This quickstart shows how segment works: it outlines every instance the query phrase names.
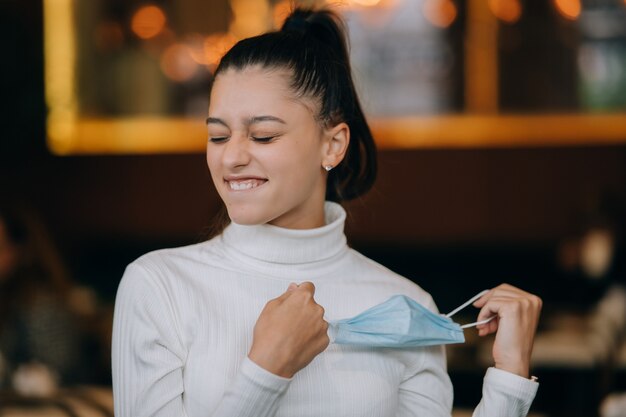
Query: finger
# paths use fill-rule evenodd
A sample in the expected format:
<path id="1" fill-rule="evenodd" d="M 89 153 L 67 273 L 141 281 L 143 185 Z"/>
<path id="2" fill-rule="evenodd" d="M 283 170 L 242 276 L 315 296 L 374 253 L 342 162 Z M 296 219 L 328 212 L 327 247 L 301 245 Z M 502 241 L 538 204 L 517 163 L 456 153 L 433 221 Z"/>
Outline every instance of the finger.
<path id="1" fill-rule="evenodd" d="M 497 288 L 502 289 L 500 290 L 510 291 L 520 295 L 530 295 L 529 293 L 519 288 L 514 286 L 507 283 L 502 283 L 504 284 L 500 284 Z"/>
<path id="2" fill-rule="evenodd" d="M 528 297 L 510 297 L 506 296 L 502 297 L 491 297 L 488 301 L 480 310 L 477 321 L 483 320 L 497 313 L 500 319 L 509 319 L 509 318 L 517 320 L 525 319 L 536 316 L 541 306 L 540 298 L 532 295 Z"/>
<path id="3" fill-rule="evenodd" d="M 507 284 L 502 284 L 492 289 L 487 293 L 475 302 L 473 304 L 475 307 L 480 308 L 485 305 L 488 300 L 493 297 L 507 297 L 511 299 L 522 297 L 531 295 Z"/>
<path id="4" fill-rule="evenodd" d="M 497 331 L 499 324 L 499 317 L 497 316 L 492 316 L 491 320 L 486 323 L 476 326 L 479 336 L 485 336 L 489 334 L 494 333 Z"/>
<path id="5" fill-rule="evenodd" d="M 496 316 L 494 319 L 487 323 L 486 324 L 484 328 L 482 330 L 482 335 L 484 336 L 489 334 L 496 333 L 499 327 L 499 317 Z"/>
<path id="6" fill-rule="evenodd" d="M 511 301 L 508 297 L 491 297 L 480 310 L 476 321 L 480 321 L 485 320 L 492 316 L 496 315 L 499 316 L 500 311 L 503 305 Z"/>
<path id="7" fill-rule="evenodd" d="M 297 290 L 307 291 L 311 293 L 312 297 L 315 293 L 315 287 L 313 283 L 311 282 L 305 281 L 298 285 Z"/>
<path id="8" fill-rule="evenodd" d="M 493 293 L 494 290 L 493 289 L 489 289 L 485 294 L 475 301 L 472 305 L 478 308 L 482 307 L 487 301 Z"/>
<path id="9" fill-rule="evenodd" d="M 274 299 L 277 301 L 283 301 L 289 297 L 291 293 L 298 289 L 298 284 L 291 282 L 286 290 L 286 291 L 276 298 Z"/>
<path id="10" fill-rule="evenodd" d="M 525 297 L 531 295 L 531 294 L 507 283 L 503 283 L 494 288 L 494 295 L 508 295 L 518 297 Z"/>

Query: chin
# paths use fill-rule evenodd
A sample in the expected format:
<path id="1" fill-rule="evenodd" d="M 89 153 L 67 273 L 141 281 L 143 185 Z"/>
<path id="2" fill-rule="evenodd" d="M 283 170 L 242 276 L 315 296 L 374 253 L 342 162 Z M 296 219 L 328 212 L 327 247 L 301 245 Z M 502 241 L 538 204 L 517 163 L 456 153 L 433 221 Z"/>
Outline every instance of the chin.
<path id="1" fill-rule="evenodd" d="M 245 207 L 231 206 L 227 207 L 229 218 L 235 223 L 241 225 L 245 225 L 249 226 L 256 225 L 265 224 L 271 221 L 273 218 L 266 213 L 259 212 L 259 210 L 252 208 L 252 209 Z"/>

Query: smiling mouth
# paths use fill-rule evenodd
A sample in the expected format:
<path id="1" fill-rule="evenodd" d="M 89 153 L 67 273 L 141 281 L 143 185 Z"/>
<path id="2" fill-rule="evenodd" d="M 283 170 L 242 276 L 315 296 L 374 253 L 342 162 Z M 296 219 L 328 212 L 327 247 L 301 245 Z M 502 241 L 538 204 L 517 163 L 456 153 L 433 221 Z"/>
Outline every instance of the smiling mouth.
<path id="1" fill-rule="evenodd" d="M 258 187 L 264 184 L 268 180 L 252 179 L 248 179 L 244 180 L 236 180 L 226 181 L 228 185 L 230 190 L 235 191 L 243 191 L 253 189 Z"/>

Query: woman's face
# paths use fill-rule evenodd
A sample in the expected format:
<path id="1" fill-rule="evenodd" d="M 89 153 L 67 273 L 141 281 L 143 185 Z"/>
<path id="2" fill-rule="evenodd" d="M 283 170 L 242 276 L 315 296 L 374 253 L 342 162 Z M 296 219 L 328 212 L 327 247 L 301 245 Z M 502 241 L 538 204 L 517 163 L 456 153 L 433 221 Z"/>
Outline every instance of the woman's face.
<path id="1" fill-rule="evenodd" d="M 296 97 L 289 87 L 290 73 L 285 70 L 269 70 L 256 65 L 240 70 L 229 69 L 217 76 L 211 92 L 208 125 L 207 161 L 215 187 L 225 203 L 230 217 L 235 223 L 247 225 L 269 223 L 281 227 L 301 229 L 317 227 L 324 225 L 323 208 L 327 175 L 322 166 L 330 163 L 328 153 L 333 132 L 323 128 L 314 116 L 317 112 L 317 104 L 311 100 Z"/>

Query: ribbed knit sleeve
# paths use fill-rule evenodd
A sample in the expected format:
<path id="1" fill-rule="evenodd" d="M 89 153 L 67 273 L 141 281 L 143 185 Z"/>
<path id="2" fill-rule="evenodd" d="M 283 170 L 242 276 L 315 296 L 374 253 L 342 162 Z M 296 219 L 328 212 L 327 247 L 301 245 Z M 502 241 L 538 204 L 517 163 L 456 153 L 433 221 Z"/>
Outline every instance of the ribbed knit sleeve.
<path id="1" fill-rule="evenodd" d="M 177 331 L 177 326 L 172 316 L 172 310 L 167 300 L 159 289 L 155 280 L 150 280 L 145 270 L 135 265 L 129 265 L 118 289 L 115 306 L 112 347 L 112 367 L 115 413 L 117 417 L 170 416 L 185 416 L 182 404 L 183 382 L 183 366 L 185 362 L 185 353 Z"/>
<path id="2" fill-rule="evenodd" d="M 501 416 L 514 417 L 523 417 L 527 415 L 536 394 L 539 384 L 526 378 L 492 367 L 487 370 L 483 383 L 482 399 L 475 411 L 472 417 L 497 417 Z"/>
<path id="3" fill-rule="evenodd" d="M 239 374 L 232 385 L 227 391 L 214 416 L 214 417 L 241 416 L 260 416 L 265 417 L 274 416 L 278 408 L 280 398 L 287 388 L 290 380 L 273 374 L 257 365 L 252 361 L 246 357 L 242 363 Z"/>
<path id="4" fill-rule="evenodd" d="M 114 317 L 112 355 L 113 390 L 116 417 L 154 417 L 187 416 L 183 400 L 184 387 L 183 374 L 186 360 L 187 350 L 180 334 L 180 324 L 173 304 L 164 287 L 143 268 L 132 263 L 126 270 L 117 294 Z M 233 382 L 227 389 L 222 399 L 210 417 L 270 417 L 275 414 L 279 399 L 291 381 L 269 373 L 246 358 L 243 362 Z"/>

